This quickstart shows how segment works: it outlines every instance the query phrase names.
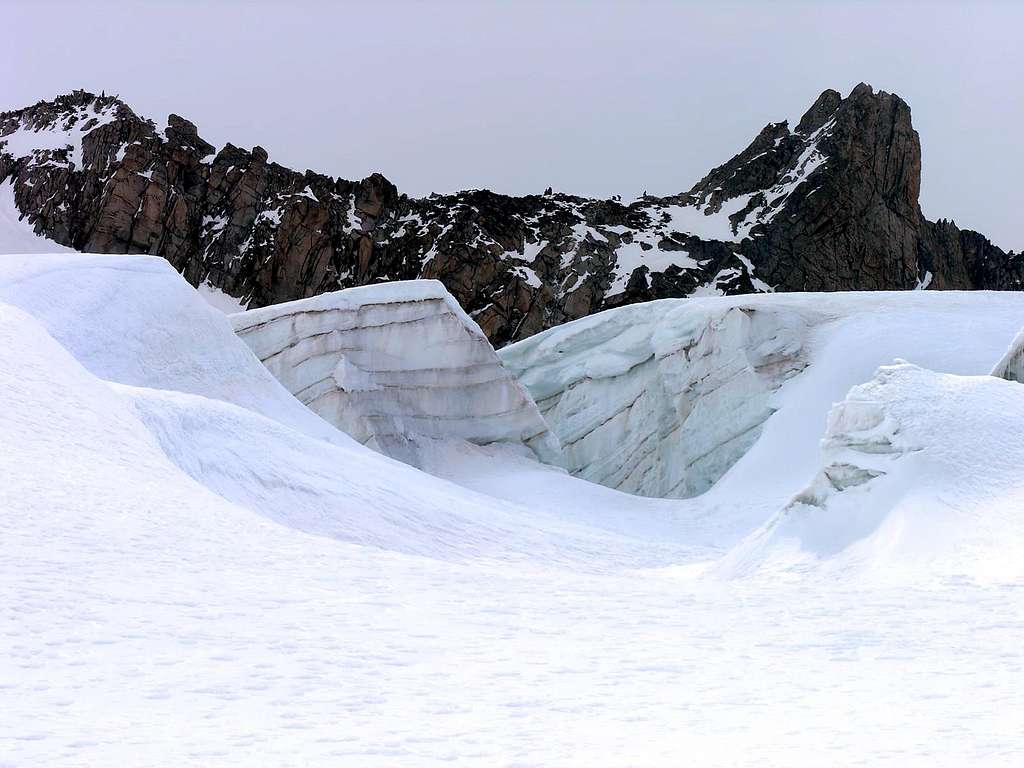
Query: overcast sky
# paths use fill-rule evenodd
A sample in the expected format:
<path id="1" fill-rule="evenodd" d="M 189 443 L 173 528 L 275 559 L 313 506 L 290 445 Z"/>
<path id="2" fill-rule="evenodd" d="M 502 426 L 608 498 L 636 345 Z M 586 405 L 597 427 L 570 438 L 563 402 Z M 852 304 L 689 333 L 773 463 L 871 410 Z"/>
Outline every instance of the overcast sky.
<path id="1" fill-rule="evenodd" d="M 596 196 L 676 193 L 690 188 L 705 172 L 742 149 L 767 122 L 796 118 L 828 86 L 846 93 L 861 80 L 908 100 L 923 144 L 923 210 L 929 218 L 946 217 L 981 231 L 1005 248 L 1024 249 L 1024 36 L 1022 3 L 720 2 L 433 2 L 214 2 L 47 2 L 43 0 L 4 0 L 4 17 L 11 23 L 0 50 L 0 108 L 15 108 L 76 88 L 118 93 L 138 112 L 163 124 L 169 111 L 192 119 L 211 144 L 263 145 L 282 164 L 355 179 L 379 170 L 412 196 L 481 186 L 508 193 L 538 192 L 550 185 L 560 191 Z"/>

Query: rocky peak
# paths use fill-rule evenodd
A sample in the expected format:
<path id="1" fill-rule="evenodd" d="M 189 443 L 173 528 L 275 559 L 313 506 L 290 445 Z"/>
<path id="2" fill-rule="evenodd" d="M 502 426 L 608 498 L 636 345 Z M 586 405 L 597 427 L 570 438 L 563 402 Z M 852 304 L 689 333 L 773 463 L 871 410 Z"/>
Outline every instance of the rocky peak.
<path id="1" fill-rule="evenodd" d="M 836 127 L 830 132 L 826 144 L 826 150 L 832 153 L 848 172 L 855 174 L 855 181 L 879 182 L 886 201 L 907 216 L 916 216 L 921 174 L 921 154 L 920 139 L 912 124 L 910 107 L 898 96 L 881 91 L 875 93 L 869 85 L 860 83 L 836 109 Z"/>
<path id="2" fill-rule="evenodd" d="M 796 134 L 807 135 L 813 133 L 823 126 L 836 112 L 842 100 L 842 96 L 838 91 L 831 89 L 826 89 L 803 115 L 796 128 Z"/>
<path id="3" fill-rule="evenodd" d="M 215 147 L 199 137 L 197 128 L 195 124 L 173 113 L 168 118 L 168 125 L 164 133 L 170 143 L 179 146 L 196 150 L 201 158 L 214 153 Z"/>
<path id="4" fill-rule="evenodd" d="M 87 131 L 93 127 L 104 117 L 131 118 L 135 116 L 129 107 L 116 96 L 99 95 L 83 90 L 77 90 L 61 95 L 49 101 L 40 101 L 30 106 L 9 112 L 3 113 L 4 129 L 8 131 L 13 123 L 17 123 L 19 128 L 36 132 L 60 129 L 69 130 L 81 123 L 80 130 Z"/>
<path id="5" fill-rule="evenodd" d="M 775 286 L 789 290 L 828 290 L 837 285 L 874 289 L 915 287 L 919 282 L 917 245 L 920 227 L 919 199 L 921 160 L 919 137 L 911 124 L 909 107 L 897 96 L 875 91 L 861 83 L 826 116 L 836 98 L 826 90 L 800 122 L 806 130 L 818 125 L 807 135 L 795 171 L 803 170 L 803 182 L 791 188 L 774 226 L 760 228 L 747 251 Z"/>

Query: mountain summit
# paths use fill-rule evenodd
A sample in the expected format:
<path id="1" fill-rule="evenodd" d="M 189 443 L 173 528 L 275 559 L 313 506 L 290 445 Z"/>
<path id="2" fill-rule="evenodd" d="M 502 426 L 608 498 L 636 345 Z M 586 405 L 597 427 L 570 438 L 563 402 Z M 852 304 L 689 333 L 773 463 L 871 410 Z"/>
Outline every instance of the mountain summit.
<path id="1" fill-rule="evenodd" d="M 785 122 L 768 124 L 741 153 L 714 169 L 687 192 L 665 197 L 644 196 L 630 203 L 551 193 L 514 197 L 479 189 L 418 199 L 407 197 L 379 173 L 355 182 L 273 164 L 261 146 L 248 150 L 228 144 L 219 151 L 201 138 L 194 123 L 172 114 L 162 130 L 115 97 L 78 91 L 0 115 L 0 185 L 11 183 L 15 207 L 40 234 L 78 250 L 103 253 L 147 253 L 163 256 L 194 285 L 209 283 L 254 308 L 381 280 L 439 278 L 497 346 L 606 308 L 658 298 L 777 291 L 943 288 L 1017 289 L 1024 285 L 1024 257 L 995 248 L 984 236 L 946 221 L 929 222 L 919 208 L 921 150 L 908 105 L 897 96 L 860 84 L 845 99 L 835 90 L 823 91 L 793 129 Z"/>

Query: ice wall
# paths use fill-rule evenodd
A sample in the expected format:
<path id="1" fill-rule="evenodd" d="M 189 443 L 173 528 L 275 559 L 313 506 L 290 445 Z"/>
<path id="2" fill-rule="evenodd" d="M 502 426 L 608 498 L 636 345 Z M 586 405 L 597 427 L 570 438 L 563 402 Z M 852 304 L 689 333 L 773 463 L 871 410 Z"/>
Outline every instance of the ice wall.
<path id="1" fill-rule="evenodd" d="M 385 454 L 418 466 L 426 440 L 457 439 L 479 444 L 501 443 L 515 445 L 542 459 L 552 462 L 559 449 L 538 409 L 522 386 L 507 372 L 484 335 L 437 280 L 385 283 L 355 288 L 232 315 L 234 329 L 284 386 L 317 414 L 365 444 Z"/>
<path id="2" fill-rule="evenodd" d="M 757 439 L 764 421 L 773 413 L 772 396 L 784 381 L 806 367 L 805 341 L 816 312 L 763 303 L 755 307 L 736 301 L 667 300 L 613 310 L 547 332 L 500 351 L 503 361 L 529 389 L 564 448 L 558 462 L 574 475 L 624 491 L 656 497 L 690 497 L 704 492 L 730 468 Z"/>

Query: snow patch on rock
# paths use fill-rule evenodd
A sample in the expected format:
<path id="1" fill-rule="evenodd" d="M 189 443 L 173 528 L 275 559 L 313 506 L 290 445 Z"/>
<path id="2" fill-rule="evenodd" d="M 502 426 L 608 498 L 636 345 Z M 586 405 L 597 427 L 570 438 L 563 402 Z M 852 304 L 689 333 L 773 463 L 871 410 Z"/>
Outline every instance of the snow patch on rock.
<path id="1" fill-rule="evenodd" d="M 83 140 L 92 131 L 115 120 L 117 110 L 115 105 L 101 105 L 98 99 L 89 104 L 81 106 L 48 124 L 23 124 L 6 135 L 0 135 L 0 153 L 6 153 L 17 159 L 31 156 L 40 162 L 69 165 L 75 170 L 81 171 L 84 167 L 83 154 Z"/>
<path id="2" fill-rule="evenodd" d="M 239 312 L 245 311 L 246 306 L 244 301 L 235 297 L 231 296 L 208 282 L 204 282 L 198 286 L 197 290 L 201 298 L 211 306 L 225 314 L 233 314 Z"/>

